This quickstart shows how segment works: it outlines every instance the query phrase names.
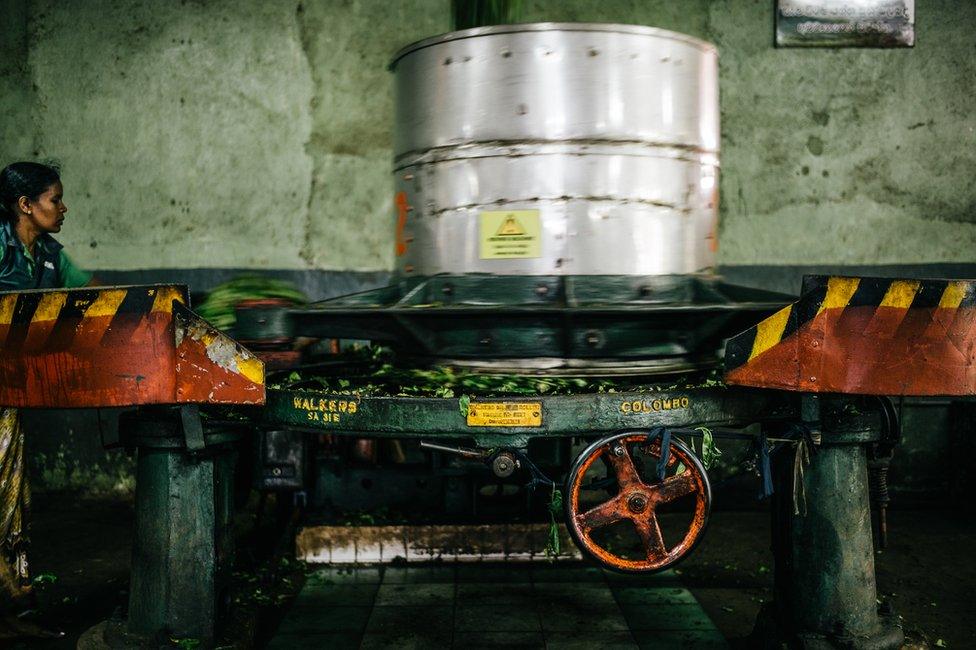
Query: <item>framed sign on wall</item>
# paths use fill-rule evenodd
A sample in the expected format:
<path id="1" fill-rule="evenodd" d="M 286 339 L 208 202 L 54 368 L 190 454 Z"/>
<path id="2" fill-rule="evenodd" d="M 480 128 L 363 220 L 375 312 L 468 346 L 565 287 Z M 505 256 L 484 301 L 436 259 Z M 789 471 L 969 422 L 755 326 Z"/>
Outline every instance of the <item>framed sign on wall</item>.
<path id="1" fill-rule="evenodd" d="M 914 0 L 777 0 L 776 23 L 776 45 L 782 47 L 912 47 L 914 43 L 914 27 L 915 17 Z"/>

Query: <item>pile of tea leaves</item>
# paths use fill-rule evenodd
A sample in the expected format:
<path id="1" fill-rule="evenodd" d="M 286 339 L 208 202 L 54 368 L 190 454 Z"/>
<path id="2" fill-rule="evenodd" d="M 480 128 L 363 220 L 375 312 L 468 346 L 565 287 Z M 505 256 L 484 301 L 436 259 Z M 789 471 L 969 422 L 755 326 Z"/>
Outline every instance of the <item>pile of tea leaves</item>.
<path id="1" fill-rule="evenodd" d="M 651 392 L 701 387 L 722 386 L 721 373 L 716 370 L 704 375 L 684 376 L 672 383 L 653 383 L 633 377 L 609 378 L 503 374 L 494 374 L 447 366 L 407 367 L 396 365 L 387 350 L 374 348 L 366 360 L 361 352 L 354 363 L 333 368 L 326 374 L 314 368 L 293 371 L 270 386 L 274 388 L 323 391 L 330 393 L 363 396 L 386 396 L 451 398 L 466 395 L 482 396 L 537 395 L 566 395 L 590 393 Z"/>

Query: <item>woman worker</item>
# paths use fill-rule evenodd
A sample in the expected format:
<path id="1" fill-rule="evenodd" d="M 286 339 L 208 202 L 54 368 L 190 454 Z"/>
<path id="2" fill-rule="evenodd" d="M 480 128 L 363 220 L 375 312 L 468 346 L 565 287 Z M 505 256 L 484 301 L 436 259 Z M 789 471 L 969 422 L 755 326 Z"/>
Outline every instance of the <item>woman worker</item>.
<path id="1" fill-rule="evenodd" d="M 63 189 L 58 170 L 50 166 L 32 162 L 15 162 L 0 171 L 0 292 L 44 288 L 71 288 L 90 284 L 91 276 L 75 266 L 51 234 L 60 232 L 67 208 L 63 201 Z M 24 450 L 24 435 L 16 409 L 0 407 L 0 640 L 26 636 L 60 636 L 58 632 L 51 632 L 16 616 L 16 610 L 30 604 L 32 596 L 27 560 L 30 496 Z"/>

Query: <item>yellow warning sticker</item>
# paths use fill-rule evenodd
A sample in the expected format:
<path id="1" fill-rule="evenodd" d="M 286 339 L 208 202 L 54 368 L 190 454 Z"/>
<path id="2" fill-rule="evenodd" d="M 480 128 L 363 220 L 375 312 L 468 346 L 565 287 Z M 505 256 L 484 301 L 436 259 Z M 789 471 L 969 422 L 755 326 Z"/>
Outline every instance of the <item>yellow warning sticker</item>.
<path id="1" fill-rule="evenodd" d="M 529 402 L 497 402 L 477 403 L 471 402 L 468 407 L 467 426 L 502 427 L 537 427 L 542 425 L 541 403 Z"/>
<path id="2" fill-rule="evenodd" d="M 541 258 L 541 222 L 539 210 L 522 210 L 520 211 L 485 211 L 480 213 L 480 247 L 479 258 L 487 259 Z"/>

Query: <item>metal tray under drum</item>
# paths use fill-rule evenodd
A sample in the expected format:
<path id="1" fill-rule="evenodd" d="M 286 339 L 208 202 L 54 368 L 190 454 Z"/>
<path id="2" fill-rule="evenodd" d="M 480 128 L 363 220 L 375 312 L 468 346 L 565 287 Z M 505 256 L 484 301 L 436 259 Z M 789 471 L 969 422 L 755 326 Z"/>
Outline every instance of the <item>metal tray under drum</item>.
<path id="1" fill-rule="evenodd" d="M 237 332 L 240 339 L 262 339 L 270 336 L 366 339 L 394 346 L 402 358 L 418 364 L 443 363 L 499 373 L 584 375 L 595 376 L 666 374 L 712 366 L 717 362 L 723 341 L 790 302 L 789 296 L 725 284 L 709 276 L 531 276 L 441 275 L 332 299 L 303 308 L 243 309 L 237 311 Z"/>

